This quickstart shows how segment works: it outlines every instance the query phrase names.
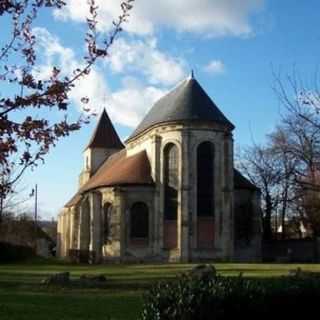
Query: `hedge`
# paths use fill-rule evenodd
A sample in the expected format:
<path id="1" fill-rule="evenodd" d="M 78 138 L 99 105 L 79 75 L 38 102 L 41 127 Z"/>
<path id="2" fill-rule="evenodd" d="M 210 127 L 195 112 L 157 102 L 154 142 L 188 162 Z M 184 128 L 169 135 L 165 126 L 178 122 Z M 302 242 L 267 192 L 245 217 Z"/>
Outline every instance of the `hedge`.
<path id="1" fill-rule="evenodd" d="M 320 279 L 315 276 L 294 276 L 275 279 L 263 280 L 246 279 L 241 276 L 234 278 L 215 276 L 210 279 L 193 278 L 188 275 L 183 275 L 175 281 L 158 283 L 145 295 L 141 320 L 212 320 L 229 319 L 233 317 L 244 319 L 275 318 L 299 318 L 304 317 L 308 314 L 317 314 L 319 309 L 320 293 Z"/>
<path id="2" fill-rule="evenodd" d="M 0 242 L 0 263 L 4 263 L 22 261 L 35 256 L 34 249 L 28 246 L 16 245 L 10 243 L 4 242 Z"/>

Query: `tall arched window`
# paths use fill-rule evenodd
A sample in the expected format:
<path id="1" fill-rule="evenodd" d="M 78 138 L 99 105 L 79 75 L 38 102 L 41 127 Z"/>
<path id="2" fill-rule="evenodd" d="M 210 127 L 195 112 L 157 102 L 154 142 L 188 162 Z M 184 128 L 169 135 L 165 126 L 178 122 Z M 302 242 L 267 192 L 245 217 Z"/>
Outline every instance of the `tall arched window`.
<path id="1" fill-rule="evenodd" d="M 130 212 L 130 238 L 133 240 L 146 240 L 148 239 L 149 227 L 149 215 L 148 208 L 146 204 L 142 202 L 137 202 L 132 205 Z"/>
<path id="2" fill-rule="evenodd" d="M 166 146 L 164 153 L 164 187 L 165 195 L 164 216 L 165 220 L 177 220 L 178 196 L 178 149 L 176 145 L 171 143 Z"/>
<path id="3" fill-rule="evenodd" d="M 81 250 L 89 250 L 89 246 L 91 239 L 91 232 L 90 209 L 90 205 L 88 197 L 86 198 L 85 198 L 81 204 L 81 227 L 80 225 L 81 231 L 81 235 L 80 244 Z"/>
<path id="4" fill-rule="evenodd" d="M 203 142 L 198 146 L 197 153 L 197 212 L 198 216 L 209 217 L 214 215 L 214 145 L 210 142 Z"/>
<path id="5" fill-rule="evenodd" d="M 80 208 L 78 207 L 76 207 L 75 211 L 73 224 L 74 228 L 72 243 L 72 247 L 73 249 L 78 248 L 79 239 L 78 238 L 79 232 L 78 227 L 79 229 Z"/>
<path id="6" fill-rule="evenodd" d="M 112 208 L 112 204 L 107 202 L 107 203 L 104 204 L 103 209 L 103 241 L 105 244 L 109 242 L 107 241 L 110 241 L 111 237 L 111 220 Z"/>
<path id="7" fill-rule="evenodd" d="M 164 153 L 164 225 L 163 229 L 164 243 L 164 247 L 167 249 L 173 249 L 177 247 L 177 222 L 178 200 L 179 171 L 179 154 L 178 149 L 176 145 L 172 143 L 165 146 Z"/>

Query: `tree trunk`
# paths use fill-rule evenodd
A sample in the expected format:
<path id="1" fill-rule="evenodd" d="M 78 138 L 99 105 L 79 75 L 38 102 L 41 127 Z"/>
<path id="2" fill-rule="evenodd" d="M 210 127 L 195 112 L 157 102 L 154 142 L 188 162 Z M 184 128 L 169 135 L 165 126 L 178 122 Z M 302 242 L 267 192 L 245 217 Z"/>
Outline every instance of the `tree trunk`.
<path id="1" fill-rule="evenodd" d="M 282 208 L 281 217 L 282 232 L 281 235 L 282 240 L 284 240 L 286 237 L 286 231 L 285 220 L 286 216 L 287 202 L 287 191 L 286 191 L 284 196 Z"/>
<path id="2" fill-rule="evenodd" d="M 3 217 L 3 198 L 4 197 L 0 196 L 0 226 L 1 228 Z"/>
<path id="3" fill-rule="evenodd" d="M 271 197 L 268 192 L 266 196 L 266 205 L 265 216 L 263 220 L 263 236 L 264 240 L 272 240 L 272 231 L 271 222 L 272 206 L 272 202 Z"/>

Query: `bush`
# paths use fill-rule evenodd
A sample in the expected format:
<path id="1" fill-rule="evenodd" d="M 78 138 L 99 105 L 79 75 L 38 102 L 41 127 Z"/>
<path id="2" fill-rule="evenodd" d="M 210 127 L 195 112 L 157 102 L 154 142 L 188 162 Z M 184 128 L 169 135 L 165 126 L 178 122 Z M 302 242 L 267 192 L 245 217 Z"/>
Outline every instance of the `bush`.
<path id="1" fill-rule="evenodd" d="M 9 243 L 4 242 L 0 242 L 0 263 L 5 263 L 21 261 L 35 256 L 34 249 L 30 247 L 18 245 L 16 245 Z"/>
<path id="2" fill-rule="evenodd" d="M 174 281 L 158 283 L 144 296 L 144 304 L 141 319 L 146 320 L 191 320 L 228 319 L 234 316 L 249 319 L 259 319 L 256 317 L 272 317 L 276 318 L 283 317 L 304 317 L 308 314 L 316 313 L 318 309 L 318 305 L 320 297 L 320 283 L 319 278 L 313 277 L 290 277 L 278 279 L 261 280 L 245 279 L 241 276 L 237 278 L 228 278 L 219 276 L 209 279 L 196 279 L 188 275 L 184 275 Z"/>

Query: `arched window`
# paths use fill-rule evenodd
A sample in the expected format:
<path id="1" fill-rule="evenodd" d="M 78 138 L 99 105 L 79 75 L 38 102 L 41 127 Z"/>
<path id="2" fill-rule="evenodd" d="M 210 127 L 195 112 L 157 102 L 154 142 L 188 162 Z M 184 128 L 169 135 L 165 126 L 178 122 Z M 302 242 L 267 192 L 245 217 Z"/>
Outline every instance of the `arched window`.
<path id="1" fill-rule="evenodd" d="M 198 216 L 209 217 L 214 215 L 214 148 L 211 142 L 203 142 L 198 146 L 197 153 L 197 212 Z"/>
<path id="2" fill-rule="evenodd" d="M 146 204 L 142 202 L 137 202 L 132 205 L 130 212 L 130 238 L 133 239 L 148 239 L 149 225 L 149 217 L 148 208 Z"/>
<path id="3" fill-rule="evenodd" d="M 81 231 L 81 235 L 80 244 L 81 250 L 89 250 L 89 246 L 91 239 L 91 234 L 90 209 L 90 205 L 88 197 L 86 198 L 85 198 L 81 204 L 81 227 L 80 225 Z"/>
<path id="4" fill-rule="evenodd" d="M 79 239 L 78 238 L 79 233 L 78 233 L 80 213 L 80 208 L 78 207 L 76 207 L 74 217 L 73 226 L 74 224 L 74 229 L 72 243 L 72 247 L 73 249 L 78 248 Z"/>
<path id="5" fill-rule="evenodd" d="M 107 202 L 107 203 L 104 204 L 103 209 L 103 240 L 105 244 L 110 240 L 111 236 L 111 220 L 112 208 L 112 204 Z"/>
<path id="6" fill-rule="evenodd" d="M 178 149 L 176 145 L 170 143 L 165 147 L 164 152 L 164 196 L 165 200 L 164 207 L 164 216 L 165 220 L 177 220 L 178 196 Z"/>

